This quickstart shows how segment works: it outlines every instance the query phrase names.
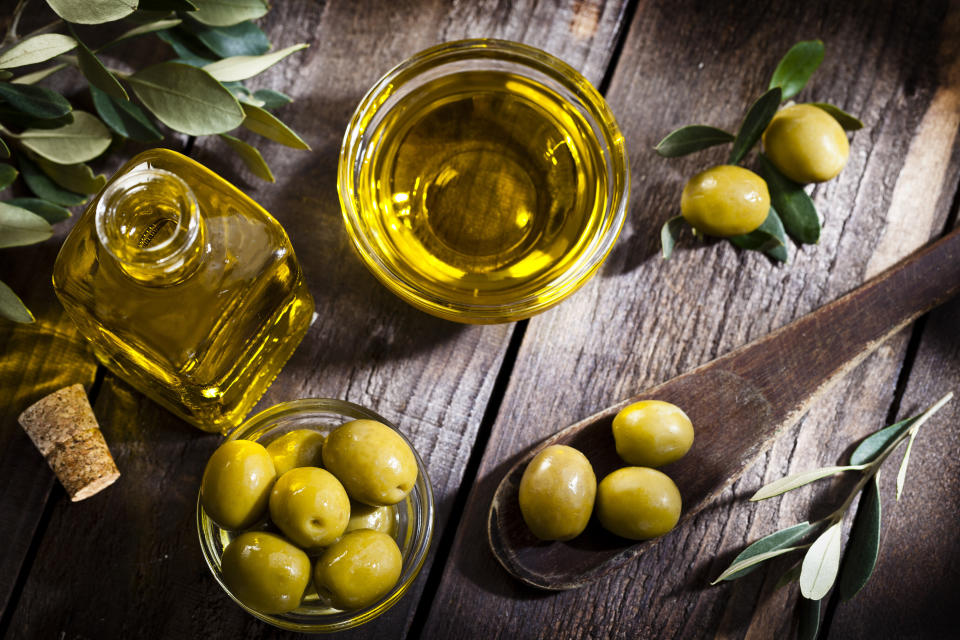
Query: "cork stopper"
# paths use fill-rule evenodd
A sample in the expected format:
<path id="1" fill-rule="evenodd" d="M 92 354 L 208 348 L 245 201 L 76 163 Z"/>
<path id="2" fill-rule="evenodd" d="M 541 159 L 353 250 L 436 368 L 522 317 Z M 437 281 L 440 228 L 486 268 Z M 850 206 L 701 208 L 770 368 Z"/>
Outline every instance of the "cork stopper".
<path id="1" fill-rule="evenodd" d="M 79 501 L 94 495 L 114 482 L 120 475 L 97 423 L 83 386 L 77 383 L 48 395 L 25 410 L 19 417 L 19 421 L 27 434 L 44 457 L 66 490 L 72 501 Z"/>

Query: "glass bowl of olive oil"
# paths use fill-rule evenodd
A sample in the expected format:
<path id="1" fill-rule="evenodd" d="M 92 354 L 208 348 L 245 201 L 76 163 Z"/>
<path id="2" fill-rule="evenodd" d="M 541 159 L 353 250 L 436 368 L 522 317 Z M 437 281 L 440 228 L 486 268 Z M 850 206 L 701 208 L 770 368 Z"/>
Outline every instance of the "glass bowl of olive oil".
<path id="1" fill-rule="evenodd" d="M 343 139 L 338 172 L 338 189 L 347 232 L 363 262 L 391 291 L 417 308 L 443 318 L 468 323 L 500 323 L 527 318 L 560 302 L 590 278 L 610 251 L 623 225 L 629 192 L 629 168 L 624 139 L 606 102 L 593 86 L 573 68 L 543 51 L 513 42 L 481 39 L 451 42 L 425 50 L 392 69 L 371 88 L 359 105 Z"/>

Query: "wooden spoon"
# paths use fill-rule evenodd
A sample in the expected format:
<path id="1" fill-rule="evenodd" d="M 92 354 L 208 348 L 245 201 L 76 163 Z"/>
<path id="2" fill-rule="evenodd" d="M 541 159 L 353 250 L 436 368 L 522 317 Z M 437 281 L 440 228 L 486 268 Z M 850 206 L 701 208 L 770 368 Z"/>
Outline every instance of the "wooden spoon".
<path id="1" fill-rule="evenodd" d="M 574 424 L 541 442 L 509 470 L 495 492 L 488 518 L 488 538 L 493 553 L 508 572 L 524 582 L 543 589 L 562 590 L 581 587 L 643 553 L 657 541 L 633 542 L 602 531 L 594 518 L 585 532 L 570 542 L 543 542 L 536 539 L 523 522 L 518 503 L 518 484 L 528 463 L 544 446 L 564 443 L 580 450 L 590 459 L 599 480 L 611 471 L 625 465 L 614 451 L 611 420 L 622 407 L 642 399 L 659 399 L 677 404 L 690 416 L 696 431 L 694 446 L 683 459 L 664 468 L 680 488 L 685 506 L 678 527 L 698 513 L 762 453 L 781 431 L 797 422 L 824 390 L 859 363 L 889 336 L 960 291 L 960 230 L 956 230 L 843 297 L 750 344 Z"/>

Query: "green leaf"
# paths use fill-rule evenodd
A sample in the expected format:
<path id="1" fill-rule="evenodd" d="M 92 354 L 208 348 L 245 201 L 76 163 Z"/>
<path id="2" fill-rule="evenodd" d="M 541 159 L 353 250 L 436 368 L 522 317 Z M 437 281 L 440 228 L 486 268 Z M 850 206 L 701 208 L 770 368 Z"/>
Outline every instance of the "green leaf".
<path id="1" fill-rule="evenodd" d="M 246 116 L 243 122 L 243 126 L 257 134 L 284 145 L 295 149 L 310 150 L 310 146 L 304 141 L 292 130 L 280 120 L 262 108 L 245 103 L 242 107 Z"/>
<path id="2" fill-rule="evenodd" d="M 689 125 L 675 130 L 662 139 L 655 147 L 655 152 L 664 157 L 680 157 L 703 149 L 733 141 L 735 139 L 732 134 L 717 128 L 705 125 Z"/>
<path id="3" fill-rule="evenodd" d="M 70 191 L 82 194 L 96 194 L 106 185 L 106 179 L 103 174 L 96 176 L 88 165 L 81 163 L 67 165 L 55 163 L 43 158 L 33 158 L 44 173 L 62 187 Z"/>
<path id="4" fill-rule="evenodd" d="M 874 461 L 894 442 L 918 420 L 921 416 L 914 416 L 884 428 L 864 438 L 851 454 L 850 461 L 851 465 L 865 465 Z"/>
<path id="5" fill-rule="evenodd" d="M 27 129 L 20 134 L 20 141 L 26 147 L 44 158 L 60 164 L 74 164 L 88 161 L 102 154 L 111 143 L 112 137 L 105 125 L 93 115 L 82 111 L 74 111 L 74 122 L 65 126 L 54 129 Z"/>
<path id="6" fill-rule="evenodd" d="M 818 600 L 823 598 L 832 587 L 837 575 L 840 557 L 842 536 L 842 522 L 838 522 L 832 525 L 813 542 L 804 557 L 799 580 L 801 593 L 805 599 Z"/>
<path id="7" fill-rule="evenodd" d="M 293 101 L 293 99 L 285 94 L 269 89 L 260 89 L 253 93 L 254 98 L 262 102 L 262 108 L 267 109 L 273 109 L 281 107 Z"/>
<path id="8" fill-rule="evenodd" d="M 42 217 L 51 224 L 65 220 L 72 216 L 70 211 L 63 207 L 54 203 L 38 198 L 14 198 L 6 201 L 8 204 L 28 210 Z"/>
<path id="9" fill-rule="evenodd" d="M 0 157 L 5 158 L 10 158 L 10 152 L 8 147 L 4 141 L 0 138 Z"/>
<path id="10" fill-rule="evenodd" d="M 681 216 L 675 216 L 664 223 L 661 229 L 661 246 L 663 259 L 667 260 L 671 257 L 680 232 L 685 224 L 685 219 Z"/>
<path id="11" fill-rule="evenodd" d="M 95 109 L 100 117 L 108 127 L 120 136 L 144 142 L 156 142 L 164 139 L 162 134 L 138 105 L 128 100 L 116 100 L 95 87 L 91 86 L 90 90 Z"/>
<path id="12" fill-rule="evenodd" d="M 40 198 L 64 206 L 74 206 L 86 202 L 87 198 L 82 195 L 71 192 L 61 188 L 49 178 L 30 160 L 25 155 L 19 154 L 19 163 L 23 178 L 30 190 Z"/>
<path id="13" fill-rule="evenodd" d="M 162 122 L 173 129 L 189 135 L 204 135 L 222 133 L 233 129 L 241 124 L 244 118 L 244 113 L 235 97 L 206 71 L 184 64 L 167 62 L 149 67 L 129 76 L 128 81 L 137 96 L 152 113 Z"/>
<path id="14" fill-rule="evenodd" d="M 46 220 L 30 211 L 0 201 L 0 248 L 33 244 L 45 241 L 50 238 L 53 232 L 52 228 Z"/>
<path id="15" fill-rule="evenodd" d="M 785 586 L 799 579 L 801 568 L 801 562 L 797 562 L 779 578 L 772 591 L 776 591 Z"/>
<path id="16" fill-rule="evenodd" d="M 710 584 L 716 584 L 721 581 L 729 579 L 732 575 L 745 572 L 753 568 L 761 563 L 778 556 L 800 549 L 802 547 L 789 547 L 787 548 L 777 549 L 754 555 L 740 562 L 735 562 L 730 566 Z"/>
<path id="17" fill-rule="evenodd" d="M 261 107 L 263 106 L 263 102 L 254 97 L 252 92 L 241 82 L 224 82 L 223 85 L 228 88 L 235 97 L 240 101 L 241 105 L 246 104 Z"/>
<path id="18" fill-rule="evenodd" d="M 19 172 L 11 165 L 6 163 L 0 163 L 0 190 L 6 189 L 16 178 Z"/>
<path id="19" fill-rule="evenodd" d="M 196 0 L 140 0 L 138 7 L 140 10 L 155 11 L 197 11 Z"/>
<path id="20" fill-rule="evenodd" d="M 223 82 L 230 81 L 241 81 L 255 76 L 294 52 L 307 48 L 309 44 L 301 43 L 270 53 L 257 56 L 234 56 L 214 62 L 203 67 L 208 72 L 215 78 Z"/>
<path id="21" fill-rule="evenodd" d="M 181 24 L 182 20 L 178 19 L 163 19 L 147 23 L 134 28 L 120 35 L 113 40 L 98 49 L 101 50 L 111 46 L 127 39 L 150 33 L 166 30 Z"/>
<path id="22" fill-rule="evenodd" d="M 737 165 L 756 143 L 777 111 L 781 100 L 781 91 L 778 86 L 769 90 L 758 99 L 749 109 L 742 123 L 738 132 L 727 162 L 732 165 Z"/>
<path id="23" fill-rule="evenodd" d="M 269 52 L 270 42 L 265 33 L 255 24 L 249 21 L 245 21 L 228 27 L 211 27 L 191 22 L 184 23 L 183 27 L 188 31 L 212 52 L 223 58 L 234 56 L 255 56 Z"/>
<path id="24" fill-rule="evenodd" d="M 801 598 L 798 603 L 797 607 L 798 613 L 798 623 L 797 640 L 816 640 L 819 631 L 820 619 L 821 601 Z"/>
<path id="25" fill-rule="evenodd" d="M 838 593 L 843 600 L 849 600 L 864 587 L 871 576 L 877 561 L 879 550 L 881 526 L 881 505 L 878 472 L 870 482 L 864 487 L 851 530 L 838 579 Z"/>
<path id="26" fill-rule="evenodd" d="M 747 547 L 734 559 L 730 566 L 741 564 L 746 560 L 755 556 L 784 548 L 793 547 L 812 531 L 816 529 L 816 525 L 812 525 L 808 522 L 804 522 L 766 536 L 758 540 Z M 732 573 L 726 571 L 723 577 L 717 580 L 732 580 L 740 578 L 751 572 L 759 566 L 755 564 L 745 569 Z"/>
<path id="27" fill-rule="evenodd" d="M 824 44 L 818 40 L 797 42 L 781 60 L 774 72 L 769 85 L 771 89 L 777 87 L 782 88 L 782 99 L 787 100 L 801 91 L 809 79 L 822 62 L 824 55 Z"/>
<path id="28" fill-rule="evenodd" d="M 902 494 L 903 487 L 905 483 L 907 469 L 908 467 L 910 455 L 914 441 L 917 435 L 918 431 L 913 431 L 910 436 L 901 464 L 899 468 L 896 483 L 896 499 L 898 502 Z"/>
<path id="29" fill-rule="evenodd" d="M 862 470 L 864 466 L 830 466 L 791 475 L 777 480 L 764 486 L 751 497 L 749 501 L 757 501 L 768 499 L 811 483 L 846 471 L 857 470 Z"/>
<path id="30" fill-rule="evenodd" d="M 0 281 L 0 316 L 4 317 L 14 322 L 26 324 L 32 323 L 36 320 L 30 311 L 8 285 Z"/>
<path id="31" fill-rule="evenodd" d="M 129 100 L 127 92 L 112 73 L 108 70 L 85 44 L 77 37 L 78 48 L 77 55 L 80 71 L 88 81 L 91 87 L 95 87 L 117 99 L 124 100 Z"/>
<path id="32" fill-rule="evenodd" d="M 61 63 L 37 71 L 32 73 L 26 74 L 13 79 L 10 83 L 24 85 L 31 85 L 67 67 L 67 63 Z"/>
<path id="33" fill-rule="evenodd" d="M 74 118 L 72 112 L 53 118 L 45 119 L 34 117 L 28 114 L 12 109 L 7 104 L 0 104 L 0 120 L 6 125 L 16 127 L 23 129 L 29 128 L 52 129 L 64 126 L 73 122 Z M 19 136 L 10 132 L 11 137 L 17 137 Z"/>
<path id="34" fill-rule="evenodd" d="M 269 167 L 258 150 L 254 147 L 232 136 L 224 134 L 219 135 L 241 158 L 248 169 L 258 177 L 269 182 L 275 182 L 275 179 Z"/>
<path id="35" fill-rule="evenodd" d="M 64 97 L 57 93 L 45 88 L 29 85 L 0 82 L 0 97 L 16 110 L 38 118 L 54 118 L 65 115 L 71 111 L 71 105 Z"/>
<path id="36" fill-rule="evenodd" d="M 738 247 L 744 249 L 761 251 L 774 259 L 784 263 L 788 261 L 788 253 L 786 245 L 786 235 L 782 222 L 772 206 L 763 224 L 755 230 L 747 234 L 729 237 L 728 240 Z"/>
<path id="37" fill-rule="evenodd" d="M 269 9 L 263 0 L 193 0 L 197 7 L 197 11 L 190 15 L 200 22 L 212 26 L 230 26 L 246 20 L 251 20 L 259 18 L 266 14 Z"/>
<path id="38" fill-rule="evenodd" d="M 819 217 L 813 202 L 802 186 L 790 180 L 775 167 L 762 152 L 759 156 L 760 172 L 768 184 L 772 203 L 779 215 L 787 232 L 801 243 L 814 244 L 819 241 L 821 227 Z"/>
<path id="39" fill-rule="evenodd" d="M 844 130 L 853 131 L 863 129 L 864 123 L 854 116 L 831 104 L 816 102 L 811 104 L 829 113 L 841 126 Z"/>
<path id="40" fill-rule="evenodd" d="M 74 49 L 77 45 L 73 37 L 61 34 L 41 34 L 26 39 L 18 43 L 0 55 L 0 69 L 8 69 L 43 62 Z"/>
<path id="41" fill-rule="evenodd" d="M 98 24 L 115 21 L 131 14 L 137 8 L 138 0 L 46 0 L 48 5 L 53 9 L 56 14 L 68 22 L 82 24 Z"/>
<path id="42" fill-rule="evenodd" d="M 211 54 L 201 43 L 191 36 L 176 29 L 171 29 L 158 32 L 157 37 L 169 45 L 182 63 L 197 67 L 202 67 L 213 62 Z"/>
<path id="43" fill-rule="evenodd" d="M 13 73 L 9 71 L 4 70 L 0 70 L 0 80 L 4 81 L 9 79 L 13 77 Z"/>

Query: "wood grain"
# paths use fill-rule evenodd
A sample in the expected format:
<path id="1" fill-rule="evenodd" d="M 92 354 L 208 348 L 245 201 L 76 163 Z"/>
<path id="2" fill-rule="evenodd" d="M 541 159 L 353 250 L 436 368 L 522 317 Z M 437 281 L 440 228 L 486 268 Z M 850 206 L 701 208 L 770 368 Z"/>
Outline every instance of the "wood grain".
<path id="1" fill-rule="evenodd" d="M 255 181 L 216 139 L 198 139 L 193 157 L 225 175 L 271 211 L 287 229 L 317 303 L 318 316 L 303 344 L 258 406 L 312 395 L 344 398 L 370 407 L 390 418 L 411 437 L 428 466 L 437 500 L 437 537 L 446 521 L 513 326 L 467 327 L 444 322 L 414 310 L 385 290 L 355 258 L 341 223 L 335 180 L 340 141 L 356 103 L 382 73 L 416 51 L 445 40 L 481 35 L 519 40 L 557 53 L 596 83 L 603 77 L 620 24 L 623 2 L 500 3 L 396 2 L 311 2 L 290 0 L 276 5 L 262 24 L 277 49 L 303 40 L 311 46 L 248 84 L 285 91 L 297 100 L 277 113 L 314 147 L 311 153 L 296 152 L 252 136 L 240 135 L 259 146 L 278 179 L 276 186 Z M 80 637 L 270 637 L 281 634 L 244 613 L 216 585 L 201 559 L 192 518 L 202 468 L 218 440 L 190 430 L 110 376 L 95 405 L 108 441 L 120 443 L 118 462 L 125 476 L 94 508 L 79 510 L 58 501 L 10 626 L 13 637 L 57 636 Z M 397 637 L 408 626 L 427 570 L 417 584 L 391 612 L 347 637 Z M 117 588 L 92 589 L 103 581 Z"/>
<path id="2" fill-rule="evenodd" d="M 745 544 L 776 529 L 826 513 L 832 492 L 818 493 L 810 513 L 810 489 L 761 505 L 746 504 L 746 497 L 764 483 L 788 473 L 837 462 L 851 442 L 884 422 L 906 346 L 906 334 L 896 337 L 863 363 L 705 511 L 628 567 L 582 590 L 546 595 L 513 582 L 482 547 L 485 510 L 502 475 L 532 444 L 567 424 L 773 330 L 862 283 L 875 245 L 891 221 L 889 207 L 912 140 L 929 109 L 938 84 L 936 57 L 947 3 L 925 3 L 907 8 L 897 3 L 742 3 L 726 5 L 650 1 L 639 5 L 607 97 L 629 139 L 633 172 L 633 203 L 623 235 L 600 276 L 561 306 L 531 321 L 424 633 L 425 637 L 740 637 L 788 637 L 792 626 L 791 601 L 768 597 L 783 564 L 719 588 L 706 586 Z M 747 103 L 764 89 L 778 57 L 795 41 L 814 37 L 825 40 L 828 56 L 801 100 L 834 102 L 865 119 L 867 129 L 853 137 L 851 161 L 838 179 L 815 188 L 813 196 L 826 221 L 820 244 L 794 252 L 791 265 L 777 268 L 758 255 L 739 253 L 724 243 L 684 246 L 668 264 L 657 259 L 657 228 L 674 212 L 684 178 L 722 158 L 722 151 L 671 162 L 656 158 L 648 151 L 665 132 L 694 121 L 735 129 Z M 942 228 L 957 183 L 958 159 L 952 149 L 940 149 L 947 166 L 942 176 L 904 171 L 926 182 L 925 193 L 940 193 L 922 221 L 931 230 Z M 901 252 L 917 248 L 904 241 Z"/>

